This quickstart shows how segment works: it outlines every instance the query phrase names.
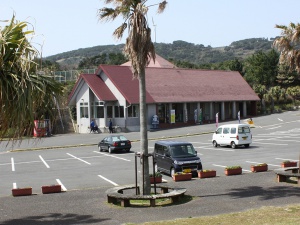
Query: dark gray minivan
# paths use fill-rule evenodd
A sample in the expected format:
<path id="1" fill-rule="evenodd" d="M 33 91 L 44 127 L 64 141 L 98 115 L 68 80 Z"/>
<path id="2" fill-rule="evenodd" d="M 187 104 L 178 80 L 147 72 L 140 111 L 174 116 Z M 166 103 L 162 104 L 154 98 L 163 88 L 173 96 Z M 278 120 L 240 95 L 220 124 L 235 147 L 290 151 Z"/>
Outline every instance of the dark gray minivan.
<path id="1" fill-rule="evenodd" d="M 188 142 L 178 141 L 157 141 L 154 146 L 155 171 L 160 171 L 172 175 L 177 172 L 183 172 L 183 170 L 191 170 L 193 176 L 197 176 L 197 171 L 202 169 L 202 164 L 200 159 L 197 155 L 197 153 L 194 148 L 192 144 Z"/>

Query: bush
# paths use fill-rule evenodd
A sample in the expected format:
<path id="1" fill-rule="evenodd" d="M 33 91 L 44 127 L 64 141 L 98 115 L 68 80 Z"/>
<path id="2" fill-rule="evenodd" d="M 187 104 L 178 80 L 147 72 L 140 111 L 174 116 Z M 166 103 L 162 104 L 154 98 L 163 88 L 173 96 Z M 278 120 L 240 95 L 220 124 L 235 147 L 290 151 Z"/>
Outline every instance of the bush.
<path id="1" fill-rule="evenodd" d="M 238 169 L 243 167 L 240 166 L 228 166 L 224 169 L 228 170 L 233 169 Z"/>

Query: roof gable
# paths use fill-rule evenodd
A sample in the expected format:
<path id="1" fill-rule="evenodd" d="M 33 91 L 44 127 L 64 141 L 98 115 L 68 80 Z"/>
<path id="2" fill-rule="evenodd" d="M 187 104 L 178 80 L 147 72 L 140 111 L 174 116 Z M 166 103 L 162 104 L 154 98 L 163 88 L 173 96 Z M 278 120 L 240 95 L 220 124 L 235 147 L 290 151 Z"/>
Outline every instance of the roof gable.
<path id="1" fill-rule="evenodd" d="M 97 74 L 99 74 L 102 70 L 106 75 L 125 98 L 130 104 L 139 104 L 139 83 L 138 79 L 133 79 L 133 75 L 131 70 L 130 67 L 124 66 L 102 65 L 100 65 L 98 69 Z M 146 90 L 146 102 L 149 103 L 154 102 L 154 101 L 150 94 Z"/>
<path id="2" fill-rule="evenodd" d="M 70 103 L 81 81 L 82 83 L 83 79 L 88 85 L 97 97 L 99 100 L 108 101 L 116 101 L 117 99 L 109 89 L 101 78 L 95 74 L 81 74 L 74 86 L 69 96 L 68 101 Z"/>
<path id="3" fill-rule="evenodd" d="M 151 57 L 151 59 L 148 66 L 147 67 L 165 68 L 176 68 L 176 66 L 170 62 L 160 56 L 156 54 L 155 55 L 155 63 Z M 125 63 L 120 66 L 129 66 L 130 68 L 131 64 L 131 61 L 129 61 Z"/>

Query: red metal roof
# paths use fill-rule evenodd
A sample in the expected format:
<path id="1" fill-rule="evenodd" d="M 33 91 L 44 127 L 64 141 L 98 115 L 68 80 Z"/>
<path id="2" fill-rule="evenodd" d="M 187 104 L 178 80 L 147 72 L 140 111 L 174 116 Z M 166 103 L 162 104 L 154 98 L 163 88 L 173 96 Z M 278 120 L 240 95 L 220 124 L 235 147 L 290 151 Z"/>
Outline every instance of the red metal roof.
<path id="1" fill-rule="evenodd" d="M 130 104 L 139 104 L 139 82 L 137 79 L 133 79 L 133 75 L 130 67 L 122 66 L 104 65 L 100 65 L 97 73 L 97 75 L 101 69 L 108 77 L 121 93 Z M 146 102 L 149 103 L 155 102 L 151 96 L 147 90 L 146 93 Z"/>
<path id="2" fill-rule="evenodd" d="M 260 99 L 249 85 L 240 74 L 239 72 L 233 71 L 205 70 L 184 69 L 146 68 L 146 82 L 147 90 L 151 95 L 155 102 L 200 102 L 223 101 L 259 101 Z"/>
<path id="3" fill-rule="evenodd" d="M 99 100 L 106 101 L 115 101 L 117 100 L 113 93 L 109 89 L 101 78 L 95 74 L 81 74 L 73 88 L 71 93 L 69 96 L 68 101 L 70 102 L 75 92 L 78 87 L 80 82 L 83 80 L 85 81 L 97 97 Z"/>
<path id="4" fill-rule="evenodd" d="M 98 98 L 100 100 L 107 101 L 111 101 L 118 100 L 100 77 L 95 74 L 84 74 L 82 75 L 81 75 L 86 82 L 94 93 Z"/>
<path id="5" fill-rule="evenodd" d="M 146 99 L 147 103 L 165 103 L 188 102 L 203 102 L 238 101 L 259 101 L 259 98 L 250 86 L 244 79 L 239 72 L 233 71 L 207 70 L 186 69 L 172 68 L 164 68 L 146 67 Z M 131 68 L 127 66 L 104 65 L 100 65 L 96 74 L 100 74 L 102 70 L 130 104 L 139 104 L 139 83 L 137 79 L 133 79 Z M 97 97 L 101 100 L 108 101 L 117 100 L 116 98 L 99 76 L 94 74 L 84 74 L 80 77 L 85 80 Z M 73 90 L 77 88 L 76 84 Z"/>
<path id="6" fill-rule="evenodd" d="M 180 102 L 200 102 L 223 101 L 259 101 L 260 99 L 240 74 L 239 72 L 233 71 L 203 70 L 184 69 L 172 68 L 154 68 L 146 67 L 146 79 L 147 103 L 155 102 L 157 103 Z M 104 71 L 104 72 L 130 103 L 139 103 L 138 84 L 138 80 L 132 78 L 132 73 L 130 67 L 120 66 L 102 65 L 98 68 Z"/>

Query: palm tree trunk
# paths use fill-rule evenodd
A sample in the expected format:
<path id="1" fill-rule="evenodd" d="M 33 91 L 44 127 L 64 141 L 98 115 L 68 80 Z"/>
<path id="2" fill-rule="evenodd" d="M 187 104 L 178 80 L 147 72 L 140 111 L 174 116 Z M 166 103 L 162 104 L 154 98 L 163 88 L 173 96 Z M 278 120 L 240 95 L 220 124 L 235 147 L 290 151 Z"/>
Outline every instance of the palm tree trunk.
<path id="1" fill-rule="evenodd" d="M 262 104 L 261 102 L 262 111 L 262 114 L 266 114 L 266 104 L 264 99 L 261 100 Z"/>
<path id="2" fill-rule="evenodd" d="M 142 173 L 142 178 L 144 177 L 144 181 L 143 179 L 141 179 L 141 185 L 140 185 L 142 192 L 143 195 L 147 195 L 150 194 L 151 186 L 150 188 L 149 168 L 148 147 L 147 126 L 147 116 L 146 95 L 146 89 L 145 72 L 145 68 L 140 69 L 141 73 L 139 77 L 139 86 L 140 106 L 140 137 L 141 141 L 140 142 L 140 146 L 142 153 L 142 160 L 144 168 L 144 176 Z"/>

